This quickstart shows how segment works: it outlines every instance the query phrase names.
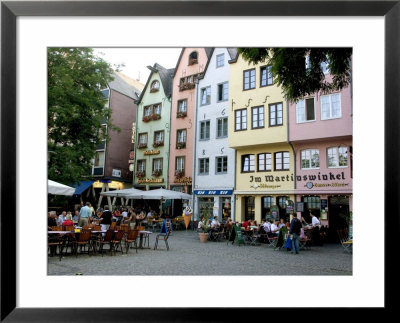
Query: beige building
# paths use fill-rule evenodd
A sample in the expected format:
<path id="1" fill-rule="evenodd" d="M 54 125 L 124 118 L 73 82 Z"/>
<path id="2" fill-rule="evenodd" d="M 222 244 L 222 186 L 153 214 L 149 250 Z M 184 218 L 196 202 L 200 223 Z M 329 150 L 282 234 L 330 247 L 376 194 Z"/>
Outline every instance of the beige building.
<path id="1" fill-rule="evenodd" d="M 229 101 L 229 147 L 236 149 L 235 194 L 235 221 L 250 219 L 260 222 L 263 218 L 284 218 L 288 220 L 294 198 L 294 156 L 292 146 L 288 143 L 287 112 L 288 106 L 280 87 L 276 86 L 269 67 L 266 63 L 250 64 L 239 55 L 230 62 Z"/>

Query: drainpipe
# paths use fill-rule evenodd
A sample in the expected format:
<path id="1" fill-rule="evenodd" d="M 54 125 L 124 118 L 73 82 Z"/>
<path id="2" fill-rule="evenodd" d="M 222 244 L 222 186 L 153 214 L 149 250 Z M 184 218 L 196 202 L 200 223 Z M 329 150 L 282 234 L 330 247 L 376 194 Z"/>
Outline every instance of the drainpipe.
<path id="1" fill-rule="evenodd" d="M 289 118 L 289 102 L 287 99 L 286 103 L 287 109 L 287 142 L 291 147 L 293 152 L 294 166 L 293 174 L 294 176 L 294 188 L 296 191 L 297 186 L 296 179 L 296 155 L 294 147 L 292 143 L 289 139 L 289 125 L 290 127 Z M 294 203 L 296 203 L 296 195 L 294 191 Z"/>
<path id="2" fill-rule="evenodd" d="M 199 79 L 195 79 L 196 87 L 196 96 L 195 103 L 194 124 L 194 143 L 193 148 L 194 146 L 193 153 L 193 177 L 192 181 L 193 185 L 193 193 L 192 191 L 193 197 L 193 211 L 195 216 L 194 217 L 196 220 L 200 218 L 196 211 L 197 209 L 197 203 L 196 196 L 194 193 L 194 191 L 196 187 L 195 182 L 196 184 L 196 170 L 197 142 L 197 123 L 198 103 L 198 97 L 199 83 Z"/>

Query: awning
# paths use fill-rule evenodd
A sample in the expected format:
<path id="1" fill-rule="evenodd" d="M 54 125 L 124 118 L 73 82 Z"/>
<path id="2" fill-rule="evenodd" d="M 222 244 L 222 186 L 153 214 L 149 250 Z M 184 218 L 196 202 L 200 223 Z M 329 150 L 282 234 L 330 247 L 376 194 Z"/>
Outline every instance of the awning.
<path id="1" fill-rule="evenodd" d="M 77 183 L 73 185 L 72 186 L 76 188 L 74 195 L 75 196 L 81 195 L 82 193 L 94 183 L 94 181 L 82 181 L 79 183 L 81 184 Z"/>

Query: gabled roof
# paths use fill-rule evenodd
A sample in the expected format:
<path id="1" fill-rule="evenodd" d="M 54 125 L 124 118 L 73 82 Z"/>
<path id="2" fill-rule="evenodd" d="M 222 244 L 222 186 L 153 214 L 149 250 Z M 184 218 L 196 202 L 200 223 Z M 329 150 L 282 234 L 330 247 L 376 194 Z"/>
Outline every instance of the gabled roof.
<path id="1" fill-rule="evenodd" d="M 231 58 L 232 59 L 227 62 L 229 63 L 233 63 L 237 61 L 239 54 L 237 48 L 227 48 L 229 55 L 230 53 Z"/>
<path id="2" fill-rule="evenodd" d="M 175 77 L 175 75 L 179 65 L 184 52 L 184 50 L 187 48 L 182 48 L 181 52 L 176 65 L 173 77 Z M 205 47 L 204 49 L 206 53 L 208 60 L 210 59 L 213 49 L 212 47 Z"/>
<path id="3" fill-rule="evenodd" d="M 145 93 L 151 79 L 153 75 L 153 73 L 158 72 L 161 80 L 164 91 L 164 93 L 166 97 L 170 97 L 172 94 L 172 85 L 173 75 L 175 70 L 174 68 L 170 69 L 167 69 L 157 63 L 155 63 L 152 68 L 149 76 L 142 92 L 140 96 L 137 101 L 137 105 L 138 104 L 142 101 L 144 93 Z"/>
<path id="4" fill-rule="evenodd" d="M 233 59 L 237 59 L 237 49 L 235 48 L 226 48 L 230 57 L 230 61 L 229 59 L 228 62 L 229 64 Z M 203 75 L 198 79 L 203 79 L 207 70 L 211 60 L 211 56 L 212 56 L 214 52 L 214 48 L 212 48 L 210 52 L 210 55 L 204 70 L 204 71 Z"/>
<path id="5" fill-rule="evenodd" d="M 139 97 L 141 93 L 141 89 L 138 89 L 142 84 L 138 82 L 119 72 L 114 71 L 111 75 L 115 78 L 114 79 L 108 83 L 109 88 L 127 96 L 135 100 L 137 100 Z M 132 85 L 136 83 L 136 86 Z"/>

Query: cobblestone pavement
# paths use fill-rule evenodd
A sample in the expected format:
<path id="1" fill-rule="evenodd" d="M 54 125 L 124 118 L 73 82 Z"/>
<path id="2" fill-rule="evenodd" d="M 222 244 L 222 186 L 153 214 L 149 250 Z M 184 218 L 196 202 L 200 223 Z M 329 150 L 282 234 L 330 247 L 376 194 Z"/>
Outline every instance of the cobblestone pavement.
<path id="1" fill-rule="evenodd" d="M 78 255 L 78 257 L 67 255 L 60 262 L 58 257 L 48 257 L 48 275 L 75 275 L 79 273 L 86 275 L 352 275 L 352 255 L 343 252 L 341 244 L 327 244 L 302 251 L 297 255 L 293 255 L 285 249 L 274 250 L 264 243 L 258 246 L 242 245 L 241 246 L 229 244 L 225 241 L 200 243 L 197 232 L 189 231 L 174 231 L 168 240 L 170 248 L 167 252 L 164 241 L 160 241 L 157 250 L 153 250 L 156 234 L 152 234 L 150 240 L 150 249 L 139 249 L 137 254 L 134 249 L 130 249 L 128 254 L 118 252 L 115 256 L 111 256 L 107 251 L 102 258 L 99 254 L 90 256 L 86 255 Z"/>

